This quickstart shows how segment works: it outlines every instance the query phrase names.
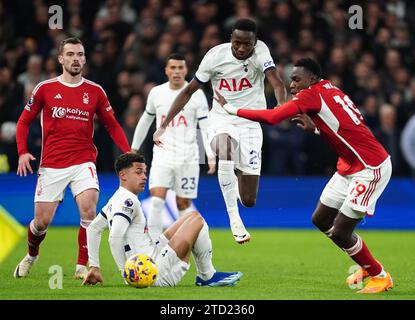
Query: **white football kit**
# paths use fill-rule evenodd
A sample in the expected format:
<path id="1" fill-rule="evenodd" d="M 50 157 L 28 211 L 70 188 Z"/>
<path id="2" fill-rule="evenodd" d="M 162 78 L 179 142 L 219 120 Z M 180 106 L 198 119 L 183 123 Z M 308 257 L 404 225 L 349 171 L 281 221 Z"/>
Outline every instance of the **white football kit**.
<path id="1" fill-rule="evenodd" d="M 149 178 L 149 188 L 162 187 L 174 190 L 178 196 L 193 199 L 197 197 L 197 193 L 199 177 L 199 150 L 197 142 L 197 126 L 198 122 L 201 130 L 203 142 L 208 158 L 213 155 L 208 143 L 207 132 L 207 119 L 209 110 L 206 97 L 202 90 L 198 90 L 193 95 L 189 101 L 181 111 L 175 117 L 168 126 L 163 137 L 163 146 L 161 147 L 154 145 L 153 150 L 153 158 Z M 177 96 L 184 88 L 174 90 L 169 87 L 169 81 L 164 84 L 154 87 L 149 94 L 145 111 L 136 128 L 131 148 L 139 150 L 154 119 L 156 118 L 157 128 L 163 122 L 174 100 Z"/>
<path id="2" fill-rule="evenodd" d="M 110 229 L 109 240 L 111 251 L 118 268 L 122 273 L 126 261 L 131 255 L 141 253 L 150 256 L 156 263 L 158 270 L 158 275 L 153 286 L 174 286 L 178 284 L 191 265 L 178 258 L 176 252 L 168 245 L 168 241 L 163 235 L 157 240 L 153 242 L 145 230 L 146 226 L 146 219 L 137 196 L 123 187 L 119 187 L 88 228 L 87 233 L 88 250 L 90 266 L 94 266 L 99 267 L 99 247 L 102 233 L 107 227 Z"/>
<path id="3" fill-rule="evenodd" d="M 265 70 L 276 67 L 267 47 L 264 42 L 258 40 L 252 55 L 245 60 L 239 60 L 233 56 L 230 43 L 221 44 L 209 50 L 204 57 L 195 75 L 196 79 L 201 83 L 211 82 L 213 87 L 232 105 L 237 108 L 260 109 L 266 109 L 266 101 L 264 91 Z M 259 123 L 229 114 L 213 99 L 213 106 L 209 114 L 209 141 L 219 134 L 225 133 L 231 136 L 237 143 L 237 151 L 234 158 L 235 167 L 248 174 L 259 175 L 261 168 L 261 152 L 263 139 L 261 127 Z"/>

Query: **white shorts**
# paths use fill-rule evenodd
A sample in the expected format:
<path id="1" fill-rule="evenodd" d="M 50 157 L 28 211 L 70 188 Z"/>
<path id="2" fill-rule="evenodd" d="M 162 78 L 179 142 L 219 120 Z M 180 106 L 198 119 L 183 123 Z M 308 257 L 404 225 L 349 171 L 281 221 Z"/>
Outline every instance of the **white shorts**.
<path id="1" fill-rule="evenodd" d="M 176 195 L 182 198 L 193 199 L 197 198 L 199 177 L 200 167 L 199 169 L 199 164 L 182 164 L 174 166 L 161 166 L 156 164 L 151 167 L 149 178 L 149 188 L 150 190 L 156 187 L 161 187 L 173 190 L 175 191 Z"/>
<path id="2" fill-rule="evenodd" d="M 85 163 L 64 168 L 57 169 L 53 168 L 39 168 L 34 202 L 51 202 L 62 201 L 64 197 L 65 191 L 68 185 L 70 186 L 72 193 L 74 197 L 88 189 L 97 189 L 99 192 L 99 184 L 95 164 L 91 162 Z"/>
<path id="3" fill-rule="evenodd" d="M 366 214 L 373 215 L 375 211 L 376 202 L 389 182 L 392 172 L 392 167 L 390 157 L 378 168 L 372 169 L 367 168 L 353 174 L 345 176 L 341 175 L 336 172 L 330 180 L 323 191 L 320 198 L 320 202 L 329 207 L 337 209 L 345 215 L 354 219 L 362 219 Z"/>
<path id="4" fill-rule="evenodd" d="M 159 250 L 154 258 L 158 269 L 158 274 L 156 280 L 153 285 L 154 286 L 164 287 L 169 286 L 175 286 L 179 283 L 190 267 L 190 264 L 178 258 L 176 253 L 167 243 Z"/>
<path id="5" fill-rule="evenodd" d="M 256 128 L 242 127 L 219 121 L 210 124 L 208 133 L 209 141 L 214 152 L 216 150 L 216 146 L 212 144 L 214 137 L 221 134 L 229 134 L 237 144 L 232 146 L 234 151 L 232 160 L 235 162 L 235 167 L 246 174 L 255 175 L 260 175 L 261 169 L 261 153 L 263 141 L 263 135 L 261 127 Z"/>

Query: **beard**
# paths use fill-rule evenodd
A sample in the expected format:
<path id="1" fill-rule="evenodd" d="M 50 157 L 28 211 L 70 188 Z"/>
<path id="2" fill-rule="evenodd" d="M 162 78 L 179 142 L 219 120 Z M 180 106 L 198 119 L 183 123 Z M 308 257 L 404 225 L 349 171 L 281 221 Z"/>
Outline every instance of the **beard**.
<path id="1" fill-rule="evenodd" d="M 81 66 L 77 67 L 79 68 L 79 70 L 75 70 L 74 67 L 67 68 L 64 66 L 65 71 L 68 72 L 71 76 L 75 76 L 79 75 L 82 71 L 82 67 Z"/>

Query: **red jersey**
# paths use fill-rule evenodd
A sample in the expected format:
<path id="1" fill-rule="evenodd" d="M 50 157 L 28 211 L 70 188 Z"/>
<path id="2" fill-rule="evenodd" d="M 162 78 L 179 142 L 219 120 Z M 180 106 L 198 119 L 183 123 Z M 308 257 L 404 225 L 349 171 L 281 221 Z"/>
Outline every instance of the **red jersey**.
<path id="1" fill-rule="evenodd" d="M 298 113 L 304 113 L 310 116 L 323 137 L 334 150 L 339 157 L 337 165 L 338 174 L 347 175 L 352 174 L 366 168 L 378 168 L 389 156 L 385 149 L 377 140 L 366 126 L 360 113 L 349 97 L 327 80 L 321 80 L 321 81 L 307 88 L 302 90 L 291 100 L 285 104 L 273 110 L 262 110 L 269 113 L 266 121 L 265 114 L 259 115 L 259 111 L 239 109 L 237 115 L 253 120 L 259 120 L 271 124 L 275 124 Z"/>
<path id="2" fill-rule="evenodd" d="M 91 161 L 95 163 L 97 154 L 97 150 L 93 142 L 94 127 L 93 122 L 96 114 L 114 141 L 124 153 L 129 151 L 130 147 L 126 137 L 121 127 L 114 117 L 114 112 L 102 87 L 93 82 L 83 78 L 78 84 L 64 83 L 59 77 L 39 83 L 35 88 L 17 123 L 16 139 L 18 148 L 18 154 L 20 155 L 28 152 L 27 139 L 29 125 L 39 114 L 42 128 L 42 152 L 40 166 L 51 168 L 63 168 Z"/>

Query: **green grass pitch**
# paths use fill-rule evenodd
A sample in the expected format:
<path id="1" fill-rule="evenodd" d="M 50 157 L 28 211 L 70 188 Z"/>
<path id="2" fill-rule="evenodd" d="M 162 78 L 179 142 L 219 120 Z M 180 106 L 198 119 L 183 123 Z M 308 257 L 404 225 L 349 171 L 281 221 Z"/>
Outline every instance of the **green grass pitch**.
<path id="1" fill-rule="evenodd" d="M 238 245 L 234 242 L 229 230 L 219 229 L 211 229 L 211 235 L 214 249 L 213 262 L 218 271 L 240 271 L 245 274 L 235 287 L 212 288 L 198 287 L 194 286 L 195 272 L 195 262 L 191 261 L 191 268 L 178 287 L 137 289 L 125 285 L 116 270 L 115 263 L 110 254 L 107 239 L 107 233 L 103 235 L 101 246 L 101 264 L 104 280 L 104 286 L 82 287 L 81 282 L 73 279 L 77 250 L 77 228 L 67 228 L 51 227 L 40 249 L 40 258 L 28 277 L 24 279 L 14 279 L 12 275 L 16 265 L 26 252 L 26 239 L 22 240 L 9 257 L 0 266 L 0 300 L 15 299 L 112 299 L 129 300 L 133 299 L 170 300 L 235 300 L 324 299 L 415 299 L 415 283 L 413 279 L 415 232 L 363 231 L 359 232 L 373 253 L 391 273 L 395 283 L 394 289 L 388 292 L 374 295 L 358 295 L 344 283 L 349 269 L 354 263 L 345 253 L 341 251 L 317 230 L 296 230 L 262 229 L 250 230 L 252 237 L 250 244 Z M 62 266 L 63 273 L 63 289 L 49 289 L 49 281 L 53 274 L 49 274 L 49 268 L 54 265 Z"/>

